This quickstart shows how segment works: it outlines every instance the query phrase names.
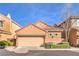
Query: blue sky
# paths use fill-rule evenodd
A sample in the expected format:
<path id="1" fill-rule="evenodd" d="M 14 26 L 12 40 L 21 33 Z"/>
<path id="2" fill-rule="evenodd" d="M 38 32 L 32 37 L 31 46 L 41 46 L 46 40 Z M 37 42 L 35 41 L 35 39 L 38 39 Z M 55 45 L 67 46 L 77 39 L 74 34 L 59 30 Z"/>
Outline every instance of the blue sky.
<path id="1" fill-rule="evenodd" d="M 30 23 L 36 23 L 38 21 L 42 21 L 48 24 L 49 25 L 53 25 L 64 21 L 64 20 L 63 16 L 67 15 L 61 11 L 64 11 L 65 9 L 66 6 L 67 8 L 66 4 L 62 4 L 58 3 L 60 4 L 50 3 L 52 4 L 48 3 L 47 4 L 43 3 L 45 4 L 38 3 L 40 4 L 36 3 L 38 4 L 32 4 L 34 3 L 30 4 L 32 3 L 28 4 L 30 3 L 26 4 L 28 3 L 23 4 L 25 3 L 21 4 L 20 3 L 18 4 L 19 3 L 14 4 L 16 3 L 11 4 L 13 3 L 6 4 L 2 3 L 1 5 L 0 3 L 0 13 L 6 15 L 9 13 L 11 15 L 12 19 L 16 21 L 18 23 L 23 26 L 25 26 Z M 71 10 L 73 11 L 72 14 L 73 15 L 77 15 L 78 17 L 79 13 L 79 4 L 72 4 Z"/>

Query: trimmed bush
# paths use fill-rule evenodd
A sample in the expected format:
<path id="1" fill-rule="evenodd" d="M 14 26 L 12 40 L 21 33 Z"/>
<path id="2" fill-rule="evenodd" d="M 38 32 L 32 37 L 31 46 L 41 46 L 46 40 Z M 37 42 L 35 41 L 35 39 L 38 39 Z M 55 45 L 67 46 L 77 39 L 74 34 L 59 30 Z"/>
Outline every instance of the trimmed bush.
<path id="1" fill-rule="evenodd" d="M 50 46 L 50 48 L 70 48 L 70 46 L 68 42 L 63 42 L 58 44 L 52 43 L 46 45 Z"/>
<path id="2" fill-rule="evenodd" d="M 65 43 L 64 43 L 59 46 L 62 48 L 70 48 L 70 45 Z"/>
<path id="3" fill-rule="evenodd" d="M 13 46 L 14 44 L 14 42 L 9 41 L 5 41 L 8 43 L 8 46 Z"/>
<path id="4" fill-rule="evenodd" d="M 0 46 L 5 46 L 6 44 L 2 41 L 0 41 Z"/>
<path id="5" fill-rule="evenodd" d="M 14 44 L 12 42 L 8 41 L 0 41 L 0 46 L 12 46 Z"/>
<path id="6" fill-rule="evenodd" d="M 58 44 L 61 46 L 59 47 L 64 48 L 70 48 L 70 46 L 68 42 L 63 42 Z"/>

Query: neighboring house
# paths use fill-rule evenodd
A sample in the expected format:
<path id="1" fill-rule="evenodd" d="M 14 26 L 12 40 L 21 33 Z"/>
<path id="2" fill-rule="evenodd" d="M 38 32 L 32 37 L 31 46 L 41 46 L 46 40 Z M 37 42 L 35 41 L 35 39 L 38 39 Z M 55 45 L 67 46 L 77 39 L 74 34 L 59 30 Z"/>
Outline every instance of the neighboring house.
<path id="1" fill-rule="evenodd" d="M 35 46 L 39 47 L 45 45 L 45 43 L 51 43 L 49 42 L 57 43 L 61 43 L 63 41 L 62 34 L 63 29 L 61 28 L 57 28 L 49 26 L 46 24 L 40 21 L 35 24 L 30 24 L 27 26 L 16 31 L 17 38 L 16 41 L 16 46 Z"/>
<path id="2" fill-rule="evenodd" d="M 4 40 L 15 39 L 15 35 L 16 33 L 14 32 L 22 27 L 16 23 L 16 22 L 12 20 L 9 14 L 7 15 L 9 16 L 7 16 L 0 14 L 0 40 Z"/>
<path id="3" fill-rule="evenodd" d="M 65 21 L 57 26 L 60 27 L 64 28 L 64 26 L 66 26 L 65 30 L 66 29 L 70 28 L 69 34 L 69 38 L 68 41 L 72 46 L 76 46 L 79 45 L 79 16 L 72 16 L 70 17 Z"/>

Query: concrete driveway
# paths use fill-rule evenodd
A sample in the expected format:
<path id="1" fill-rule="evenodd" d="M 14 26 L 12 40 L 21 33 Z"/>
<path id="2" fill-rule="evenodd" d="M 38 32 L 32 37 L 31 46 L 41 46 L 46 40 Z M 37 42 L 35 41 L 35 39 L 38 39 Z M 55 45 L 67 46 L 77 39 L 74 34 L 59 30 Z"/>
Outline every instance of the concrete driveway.
<path id="1" fill-rule="evenodd" d="M 0 56 L 79 56 L 79 52 L 77 50 L 76 52 L 74 51 L 62 50 L 31 50 L 27 53 L 16 53 L 9 51 L 8 51 L 4 49 L 0 49 Z"/>

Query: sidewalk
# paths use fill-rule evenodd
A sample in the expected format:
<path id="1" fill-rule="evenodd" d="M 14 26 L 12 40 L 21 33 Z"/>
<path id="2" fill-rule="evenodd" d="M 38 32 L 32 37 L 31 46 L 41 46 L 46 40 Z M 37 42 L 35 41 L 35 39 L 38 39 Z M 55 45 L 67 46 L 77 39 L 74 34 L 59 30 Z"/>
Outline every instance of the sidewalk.
<path id="1" fill-rule="evenodd" d="M 7 47 L 9 48 L 4 48 L 9 51 L 13 51 L 17 53 L 21 53 L 24 52 L 22 53 L 27 52 L 30 50 L 56 50 L 54 51 L 58 50 L 59 52 L 59 50 L 64 51 L 62 50 L 70 51 L 74 51 L 79 52 L 79 48 L 77 48 L 73 47 L 64 49 L 58 48 L 47 49 L 45 48 L 34 48 L 22 47 L 15 47 L 17 48 L 13 47 Z"/>

